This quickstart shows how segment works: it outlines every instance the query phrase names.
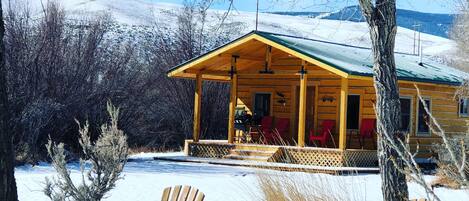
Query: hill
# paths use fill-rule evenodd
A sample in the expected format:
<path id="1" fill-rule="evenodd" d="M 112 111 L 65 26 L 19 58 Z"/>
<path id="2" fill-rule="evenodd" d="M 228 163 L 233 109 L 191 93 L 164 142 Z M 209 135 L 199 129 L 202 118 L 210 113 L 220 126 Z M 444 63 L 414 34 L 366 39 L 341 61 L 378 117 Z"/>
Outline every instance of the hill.
<path id="1" fill-rule="evenodd" d="M 414 29 L 414 25 L 420 25 L 421 32 L 443 37 L 448 38 L 449 36 L 449 31 L 453 23 L 455 16 L 454 14 L 444 14 L 426 13 L 409 10 L 401 9 L 397 9 L 397 24 L 402 27 L 410 29 Z M 294 16 L 301 16 L 325 19 L 338 20 L 344 21 L 359 22 L 364 22 L 365 20 L 358 5 L 343 8 L 336 12 L 273 12 L 271 13 L 276 14 Z"/>
<path id="2" fill-rule="evenodd" d="M 370 42 L 367 24 L 363 21 L 357 7 L 348 7 L 333 13 L 312 12 L 294 13 L 289 12 L 277 13 L 259 13 L 259 30 L 285 34 L 357 46 L 370 47 Z M 110 13 L 118 23 L 134 27 L 151 25 L 157 22 L 169 28 L 174 27 L 176 18 L 171 12 L 175 12 L 182 6 L 174 4 L 150 2 L 143 0 L 128 0 L 117 3 L 113 0 L 67 0 L 62 2 L 64 8 L 72 16 L 79 18 L 85 15 L 93 15 L 105 11 Z M 414 44 L 414 31 L 410 28 L 414 21 L 426 22 L 422 30 L 428 32 L 421 35 L 424 56 L 445 60 L 451 55 L 455 43 L 449 39 L 441 36 L 446 33 L 447 29 L 451 16 L 421 13 L 411 11 L 399 10 L 399 26 L 396 41 L 395 51 L 412 54 L 417 49 Z M 239 33 L 240 36 L 255 28 L 255 12 L 249 12 L 233 11 L 226 21 L 232 23 L 241 23 L 243 28 Z M 209 10 L 207 18 L 209 23 L 219 23 L 219 18 L 226 11 L 218 10 Z M 41 8 L 40 1 L 30 0 L 25 0 L 35 9 Z M 440 26 L 441 30 L 430 31 L 426 30 L 431 24 L 431 27 Z M 42 14 L 38 10 L 36 14 Z M 407 18 L 408 24 L 404 23 Z"/>

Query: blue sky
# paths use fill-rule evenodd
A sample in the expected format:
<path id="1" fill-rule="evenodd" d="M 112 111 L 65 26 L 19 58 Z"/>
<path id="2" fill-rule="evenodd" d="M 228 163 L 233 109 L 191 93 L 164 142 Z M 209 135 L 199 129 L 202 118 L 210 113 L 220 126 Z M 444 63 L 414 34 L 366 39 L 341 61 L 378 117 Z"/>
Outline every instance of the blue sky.
<path id="1" fill-rule="evenodd" d="M 260 0 L 260 9 L 262 12 L 277 11 L 334 11 L 347 6 L 358 4 L 358 0 Z M 455 0 L 397 0 L 397 6 L 399 8 L 423 12 L 438 13 L 454 13 L 454 7 L 451 2 Z M 235 9 L 242 11 L 256 11 L 256 0 L 235 0 Z M 227 2 L 227 0 L 214 0 L 219 2 L 212 7 L 218 9 L 227 9 L 227 4 L 222 2 Z M 184 0 L 149 0 L 147 1 L 160 2 L 165 2 L 181 4 Z"/>

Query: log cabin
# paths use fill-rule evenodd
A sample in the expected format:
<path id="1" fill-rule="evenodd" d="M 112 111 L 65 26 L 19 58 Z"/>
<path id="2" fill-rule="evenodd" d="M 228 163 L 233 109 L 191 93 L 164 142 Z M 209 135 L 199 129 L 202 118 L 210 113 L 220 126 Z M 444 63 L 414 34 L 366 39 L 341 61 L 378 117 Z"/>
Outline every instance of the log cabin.
<path id="1" fill-rule="evenodd" d="M 345 166 L 366 167 L 377 166 L 376 139 L 376 134 L 368 135 L 362 133 L 367 127 L 376 128 L 368 122 L 376 119 L 374 105 L 376 98 L 373 80 L 373 55 L 369 48 L 359 47 L 268 32 L 253 31 L 226 44 L 172 68 L 167 73 L 168 77 L 195 79 L 193 138 L 185 141 L 185 153 L 191 156 L 253 160 L 321 166 L 343 167 Z M 468 131 L 466 123 L 469 117 L 469 101 L 465 99 L 460 100 L 455 98 L 455 92 L 468 75 L 454 68 L 433 62 L 415 55 L 400 53 L 396 53 L 395 57 L 400 94 L 401 114 L 401 130 L 407 134 L 411 146 L 414 150 L 419 144 L 419 156 L 428 157 L 432 152 L 432 145 L 440 141 L 439 137 L 430 130 L 423 104 L 417 97 L 417 86 L 432 114 L 449 134 L 460 134 Z M 200 130 L 202 86 L 204 80 L 230 83 L 230 95 L 227 140 L 199 140 Z M 286 120 L 288 128 L 281 132 L 275 132 L 281 139 L 281 143 L 267 140 L 255 135 L 269 133 L 269 129 L 277 129 L 278 122 Z M 322 136 L 325 122 L 331 123 L 325 143 L 317 144 L 314 136 Z M 249 117 L 249 123 L 242 122 L 243 117 Z M 265 125 L 264 119 L 272 121 Z"/>

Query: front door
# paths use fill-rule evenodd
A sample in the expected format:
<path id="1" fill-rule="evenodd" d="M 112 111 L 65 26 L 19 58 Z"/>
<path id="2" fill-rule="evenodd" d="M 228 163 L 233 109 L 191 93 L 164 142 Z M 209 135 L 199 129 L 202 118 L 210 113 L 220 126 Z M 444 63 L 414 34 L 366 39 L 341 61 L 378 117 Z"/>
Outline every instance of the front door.
<path id="1" fill-rule="evenodd" d="M 360 95 L 348 95 L 347 112 L 347 130 L 357 130 L 359 129 L 360 109 Z"/>

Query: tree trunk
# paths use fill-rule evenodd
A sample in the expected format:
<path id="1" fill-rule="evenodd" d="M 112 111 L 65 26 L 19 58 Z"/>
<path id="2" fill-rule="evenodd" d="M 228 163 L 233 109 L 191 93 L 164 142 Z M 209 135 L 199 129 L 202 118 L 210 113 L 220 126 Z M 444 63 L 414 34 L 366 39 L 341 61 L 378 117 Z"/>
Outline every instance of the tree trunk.
<path id="1" fill-rule="evenodd" d="M 373 67 L 374 75 L 374 85 L 376 92 L 376 108 L 378 140 L 378 155 L 382 185 L 383 199 L 387 201 L 408 200 L 408 190 L 405 175 L 399 169 L 403 170 L 403 162 L 394 150 L 382 139 L 386 136 L 390 139 L 397 142 L 398 138 L 403 139 L 403 135 L 399 132 L 401 111 L 400 110 L 399 92 L 394 54 L 395 39 L 397 30 L 396 21 L 396 4 L 395 0 L 375 0 L 374 4 L 371 0 L 359 0 L 364 15 L 369 25 L 372 44 L 372 50 L 374 58 L 374 63 Z"/>
<path id="2" fill-rule="evenodd" d="M 12 142 L 11 130 L 9 128 L 9 117 L 8 102 L 7 87 L 6 72 L 4 50 L 4 45 L 3 41 L 5 29 L 4 28 L 3 14 L 1 4 L 0 5 L 0 200 L 5 201 L 17 201 L 17 193 L 16 184 L 14 176 L 14 156 Z"/>

